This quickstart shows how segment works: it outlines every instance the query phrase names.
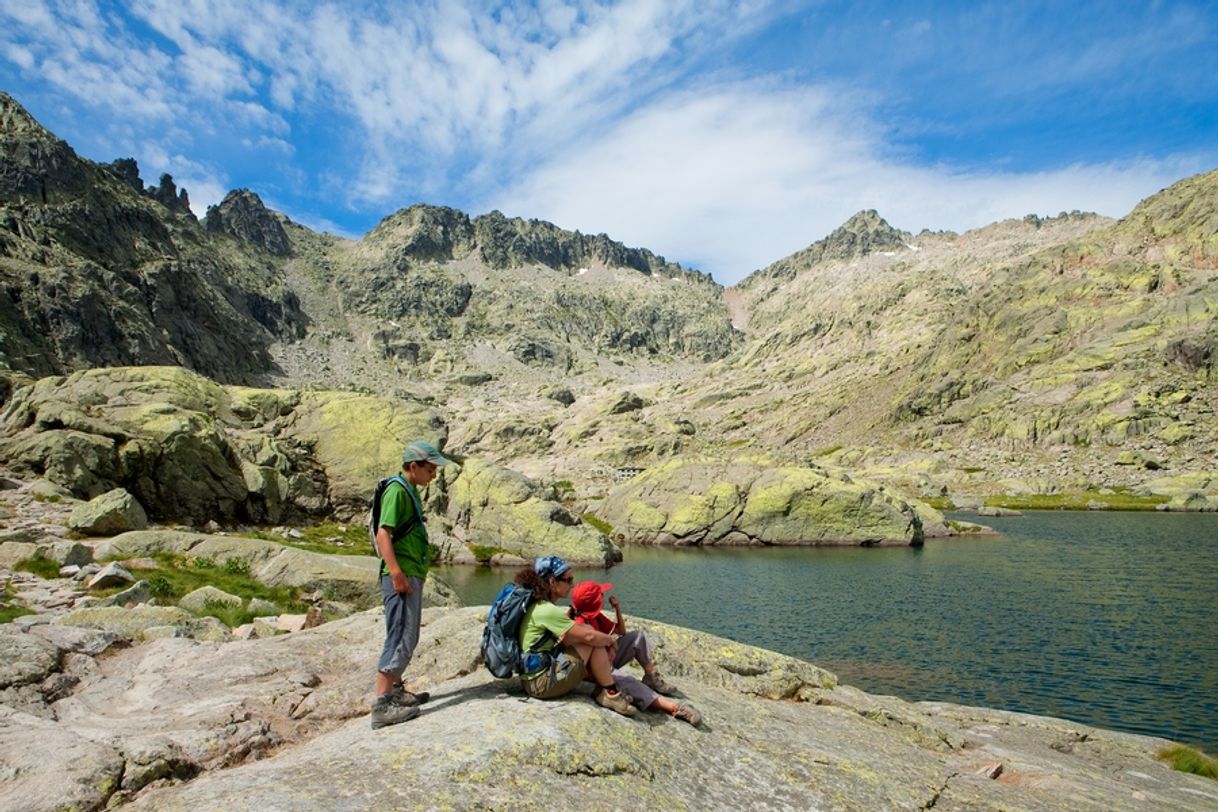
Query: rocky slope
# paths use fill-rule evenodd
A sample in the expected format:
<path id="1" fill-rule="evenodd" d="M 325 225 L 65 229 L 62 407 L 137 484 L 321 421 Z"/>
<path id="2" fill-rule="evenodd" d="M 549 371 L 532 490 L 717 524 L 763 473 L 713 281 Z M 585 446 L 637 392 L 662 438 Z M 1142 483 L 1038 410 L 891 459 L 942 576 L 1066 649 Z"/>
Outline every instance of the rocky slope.
<path id="1" fill-rule="evenodd" d="M 221 381 L 304 390 L 350 390 L 424 402 L 446 422 L 451 446 L 508 466 L 544 483 L 572 482 L 581 500 L 606 494 L 620 473 L 653 467 L 681 453 L 731 459 L 743 446 L 795 467 L 809 463 L 856 472 L 913 495 L 970 504 L 1000 495 L 1078 492 L 1093 505 L 1121 502 L 1195 509 L 1218 508 L 1218 465 L 1214 451 L 1216 175 L 1188 179 L 1146 201 L 1119 223 L 1079 213 L 999 223 L 964 234 L 900 232 L 873 211 L 860 213 L 827 237 L 724 291 L 704 276 L 608 238 L 563 231 L 548 223 L 420 205 L 395 212 L 357 243 L 315 233 L 267 209 L 250 190 L 235 190 L 199 224 L 169 178 L 146 190 L 133 160 L 102 165 L 82 160 L 5 95 L 0 168 L 0 334 L 0 397 L 22 379 L 121 364 L 179 364 Z"/>
<path id="2" fill-rule="evenodd" d="M 419 717 L 399 727 L 368 730 L 366 667 L 381 638 L 380 620 L 374 610 L 284 637 L 222 643 L 170 637 L 143 643 L 110 630 L 28 618 L 0 627 L 0 687 L 26 686 L 44 702 L 41 715 L 0 705 L 0 726 L 5 744 L 0 806 L 22 812 L 73 808 L 90 811 L 128 803 L 139 809 L 365 809 L 371 797 L 401 808 L 530 808 L 555 805 L 637 809 L 648 808 L 1047 810 L 1212 809 L 1218 798 L 1213 781 L 1172 771 L 1152 757 L 1164 740 L 1102 731 L 1062 720 L 937 703 L 912 703 L 855 691 L 809 663 L 672 626 L 633 619 L 657 644 L 657 662 L 705 716 L 700 729 L 651 713 L 629 720 L 599 708 L 580 692 L 555 702 L 523 701 L 517 686 L 492 679 L 476 659 L 485 608 L 426 610 L 418 655 L 405 675 L 409 685 L 433 693 Z"/>
<path id="3" fill-rule="evenodd" d="M 220 381 L 250 380 L 272 369 L 267 347 L 278 338 L 299 338 L 308 322 L 272 257 L 243 242 L 238 249 L 230 241 L 210 240 L 189 210 L 184 190 L 179 193 L 167 175 L 158 187 L 145 190 L 133 160 L 102 166 L 79 158 L 69 146 L 40 127 L 10 96 L 0 93 L 0 285 L 0 367 L 40 376 L 97 366 L 129 364 L 182 364 Z"/>

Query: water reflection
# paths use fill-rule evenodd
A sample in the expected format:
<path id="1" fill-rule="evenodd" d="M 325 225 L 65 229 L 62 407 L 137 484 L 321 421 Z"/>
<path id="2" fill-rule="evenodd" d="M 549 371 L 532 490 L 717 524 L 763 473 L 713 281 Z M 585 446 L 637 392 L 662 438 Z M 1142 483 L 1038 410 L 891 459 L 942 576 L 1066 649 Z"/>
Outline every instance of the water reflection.
<path id="1" fill-rule="evenodd" d="M 831 549 L 684 549 L 626 548 L 624 564 L 611 570 L 576 571 L 577 577 L 612 581 L 628 612 L 679 624 L 808 659 L 864 690 L 916 699 L 937 699 L 1066 717 L 1102 726 L 1165 736 L 1218 752 L 1218 638 L 1211 629 L 1218 602 L 1218 515 L 1045 513 L 989 520 L 1004 536 L 927 542 L 925 548 Z M 512 573 L 469 568 L 440 569 L 467 604 L 488 603 Z"/>

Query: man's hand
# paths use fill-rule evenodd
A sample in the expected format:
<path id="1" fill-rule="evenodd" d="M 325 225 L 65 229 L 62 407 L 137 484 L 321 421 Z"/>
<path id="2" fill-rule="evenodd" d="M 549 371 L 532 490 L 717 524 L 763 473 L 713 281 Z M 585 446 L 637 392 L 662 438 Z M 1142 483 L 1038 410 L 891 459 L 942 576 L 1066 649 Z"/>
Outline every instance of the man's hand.
<path id="1" fill-rule="evenodd" d="M 616 611 L 620 611 L 620 603 L 616 595 L 611 595 L 608 600 L 612 608 Z"/>
<path id="2" fill-rule="evenodd" d="M 392 584 L 395 592 L 401 594 L 410 594 L 413 590 L 412 586 L 408 577 L 400 569 L 390 573 Z"/>

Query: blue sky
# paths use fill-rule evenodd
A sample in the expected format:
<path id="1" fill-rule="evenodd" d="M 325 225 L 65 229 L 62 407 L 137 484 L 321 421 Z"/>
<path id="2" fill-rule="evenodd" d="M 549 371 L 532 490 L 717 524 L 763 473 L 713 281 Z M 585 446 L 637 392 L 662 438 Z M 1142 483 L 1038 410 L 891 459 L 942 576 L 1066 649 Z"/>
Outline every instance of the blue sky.
<path id="1" fill-rule="evenodd" d="M 439 3 L 135 0 L 128 2 L 0 0 L 0 85 L 78 152 L 97 161 L 135 156 L 148 183 L 171 172 L 200 215 L 232 188 L 251 187 L 271 206 L 307 226 L 357 238 L 393 211 L 416 202 L 450 205 L 476 215 L 493 209 L 610 237 L 706 271 L 726 285 L 821 238 L 859 209 L 875 208 L 896 227 L 964 230 L 1008 217 L 1079 209 L 1124 216 L 1138 200 L 1185 176 L 1218 167 L 1218 9 L 1214 2 L 735 2 L 542 2 L 502 5 L 454 0 Z"/>

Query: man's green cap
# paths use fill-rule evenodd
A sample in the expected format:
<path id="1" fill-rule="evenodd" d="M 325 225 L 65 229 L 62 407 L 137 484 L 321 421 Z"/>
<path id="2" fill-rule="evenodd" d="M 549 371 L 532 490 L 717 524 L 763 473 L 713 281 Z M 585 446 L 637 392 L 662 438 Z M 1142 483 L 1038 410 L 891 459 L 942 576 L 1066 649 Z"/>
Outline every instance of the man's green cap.
<path id="1" fill-rule="evenodd" d="M 414 462 L 430 462 L 440 466 L 448 464 L 450 460 L 442 455 L 434 445 L 425 441 L 414 441 L 404 449 L 402 460 L 404 465 Z"/>

